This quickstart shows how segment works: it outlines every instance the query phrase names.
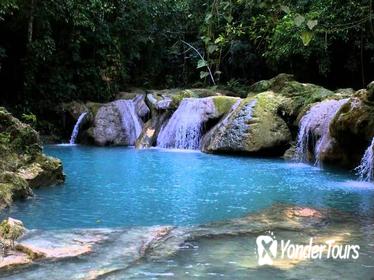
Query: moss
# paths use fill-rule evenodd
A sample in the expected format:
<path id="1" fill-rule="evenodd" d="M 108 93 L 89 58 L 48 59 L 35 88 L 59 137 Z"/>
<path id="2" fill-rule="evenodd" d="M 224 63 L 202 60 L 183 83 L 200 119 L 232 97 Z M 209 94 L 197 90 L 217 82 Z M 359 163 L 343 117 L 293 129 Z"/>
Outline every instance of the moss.
<path id="1" fill-rule="evenodd" d="M 13 199 L 12 200 L 13 194 L 13 185 L 8 183 L 0 183 L 0 210 L 8 206 L 12 203 Z"/>
<path id="2" fill-rule="evenodd" d="M 235 103 L 236 103 L 238 99 L 234 97 L 220 96 L 216 96 L 218 97 L 214 97 L 213 100 L 215 107 L 219 115 L 221 115 L 225 114 L 230 111 L 230 110 Z"/>
<path id="3" fill-rule="evenodd" d="M 333 98 L 340 99 L 346 97 L 349 91 L 342 93 L 343 92 L 336 93 L 320 86 L 314 85 L 315 84 L 302 83 L 295 81 L 293 75 L 281 74 L 271 79 L 258 82 L 251 86 L 248 96 L 252 96 L 256 93 L 271 91 L 286 98 L 282 100 L 282 103 L 279 109 L 291 124 L 295 121 L 300 113 L 309 105 L 323 100 L 329 98 Z"/>
<path id="4" fill-rule="evenodd" d="M 276 92 L 284 88 L 285 84 L 290 81 L 294 81 L 294 77 L 293 75 L 281 73 L 275 77 L 269 80 L 263 80 L 256 83 L 251 86 L 250 85 L 249 92 L 252 93 L 259 93 L 271 90 Z"/>
<path id="5" fill-rule="evenodd" d="M 0 238 L 8 243 L 10 243 L 11 248 L 14 249 L 15 245 L 14 242 L 19 238 L 25 233 L 25 227 L 24 227 L 22 222 L 21 221 L 10 218 L 8 218 L 8 219 L 1 222 L 0 225 Z"/>
<path id="6" fill-rule="evenodd" d="M 10 205 L 14 199 L 23 199 L 28 197 L 32 195 L 32 192 L 26 180 L 25 180 L 16 174 L 11 172 L 6 172 L 1 174 L 0 179 L 0 209 Z"/>
<path id="7" fill-rule="evenodd" d="M 30 187 L 39 186 L 32 184 L 32 180 L 28 181 L 28 177 L 21 172 L 25 170 L 33 171 L 37 171 L 31 168 L 37 164 L 39 167 L 39 172 L 35 172 L 37 180 L 36 182 L 52 184 L 63 180 L 62 166 L 60 161 L 55 159 L 50 158 L 43 155 L 40 143 L 39 134 L 30 126 L 21 122 L 15 118 L 3 108 L 0 108 L 0 208 L 7 206 L 15 199 L 25 198 L 33 194 Z M 40 178 L 39 174 L 43 174 Z M 44 180 L 39 180 L 41 177 Z"/>
<path id="8" fill-rule="evenodd" d="M 254 97 L 257 101 L 257 105 L 259 105 L 255 107 L 260 107 L 273 113 L 276 113 L 279 107 L 282 103 L 286 102 L 287 99 L 283 96 L 277 95 L 270 91 L 269 91 L 258 94 Z"/>
<path id="9" fill-rule="evenodd" d="M 218 96 L 223 95 L 214 88 L 208 88 L 206 89 L 188 89 L 175 91 L 171 91 L 166 95 L 170 95 L 172 99 L 171 107 L 172 109 L 176 109 L 179 105 L 182 100 L 186 98 L 201 98 L 213 96 Z"/>

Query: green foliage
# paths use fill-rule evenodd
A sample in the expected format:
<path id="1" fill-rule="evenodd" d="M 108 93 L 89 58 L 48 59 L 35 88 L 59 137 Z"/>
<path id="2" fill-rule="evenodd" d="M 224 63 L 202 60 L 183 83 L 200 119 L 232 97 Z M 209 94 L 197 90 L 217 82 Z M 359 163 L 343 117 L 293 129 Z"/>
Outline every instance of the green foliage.
<path id="1" fill-rule="evenodd" d="M 34 126 L 35 126 L 37 122 L 37 118 L 35 114 L 31 113 L 27 114 L 23 113 L 25 114 L 22 114 L 22 120 L 28 124 Z"/>
<path id="2" fill-rule="evenodd" d="M 0 132 L 0 144 L 4 144 L 5 145 L 10 143 L 11 139 L 10 134 L 6 132 L 2 132 L 1 134 Z"/>
<path id="3" fill-rule="evenodd" d="M 88 101 L 101 102 L 111 100 L 117 92 L 129 86 L 152 87 L 179 87 L 194 83 L 201 79 L 207 86 L 214 80 L 222 84 L 231 83 L 230 87 L 239 88 L 232 82 L 251 83 L 278 72 L 291 72 L 305 80 L 313 81 L 330 80 L 333 86 L 361 86 L 373 78 L 374 50 L 374 37 L 372 0 L 352 1 L 308 0 L 213 0 L 209 1 L 195 0 L 167 0 L 157 1 L 135 0 L 60 0 L 52 1 L 30 0 L 1 0 L 0 5 L 0 82 L 2 86 L 2 97 L 19 112 L 19 116 L 30 111 L 37 112 L 39 119 L 50 112 L 59 103 L 78 99 Z M 179 42 L 187 42 L 197 49 L 193 52 L 189 46 Z"/>

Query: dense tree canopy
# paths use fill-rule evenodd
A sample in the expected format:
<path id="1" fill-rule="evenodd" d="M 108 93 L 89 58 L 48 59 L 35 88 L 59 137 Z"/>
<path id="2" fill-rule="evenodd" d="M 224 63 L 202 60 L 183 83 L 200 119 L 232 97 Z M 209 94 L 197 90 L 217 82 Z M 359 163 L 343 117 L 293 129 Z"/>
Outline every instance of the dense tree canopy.
<path id="1" fill-rule="evenodd" d="M 269 77 L 279 72 L 293 73 L 301 80 L 321 83 L 330 87 L 361 87 L 373 79 L 374 53 L 373 0 L 294 0 L 290 1 L 280 0 L 164 0 L 158 1 L 136 0 L 0 0 L 0 64 L 1 102 L 26 113 L 31 110 L 41 112 L 60 102 L 76 99 L 99 101 L 110 100 L 117 91 L 131 86 L 152 87 L 173 87 L 191 85 L 198 83 L 209 85 L 216 83 L 235 89 L 242 84 L 248 84 L 260 79 Z"/>

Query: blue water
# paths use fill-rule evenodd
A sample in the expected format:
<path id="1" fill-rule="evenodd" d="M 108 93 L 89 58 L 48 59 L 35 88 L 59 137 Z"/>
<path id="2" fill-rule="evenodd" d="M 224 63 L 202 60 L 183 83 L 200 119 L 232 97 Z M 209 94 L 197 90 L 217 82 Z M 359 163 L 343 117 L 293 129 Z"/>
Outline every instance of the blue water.
<path id="1" fill-rule="evenodd" d="M 29 229 L 51 229 L 138 226 L 161 225 L 165 224 L 176 225 L 192 225 L 238 217 L 263 209 L 279 202 L 322 208 L 336 208 L 362 215 L 374 217 L 374 186 L 366 183 L 358 183 L 353 175 L 348 172 L 326 171 L 309 165 L 289 163 L 282 160 L 210 155 L 196 152 L 180 152 L 160 150 L 138 150 L 127 148 L 104 148 L 73 146 L 46 146 L 45 153 L 62 159 L 67 177 L 64 185 L 35 190 L 35 197 L 23 202 L 18 202 L 3 214 L 22 220 Z"/>

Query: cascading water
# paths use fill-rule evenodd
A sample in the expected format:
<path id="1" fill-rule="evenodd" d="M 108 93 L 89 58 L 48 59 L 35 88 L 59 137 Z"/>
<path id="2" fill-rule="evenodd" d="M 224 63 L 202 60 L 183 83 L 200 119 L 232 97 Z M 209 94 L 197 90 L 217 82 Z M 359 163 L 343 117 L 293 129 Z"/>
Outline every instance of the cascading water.
<path id="1" fill-rule="evenodd" d="M 122 128 L 127 140 L 128 145 L 135 145 L 135 143 L 137 139 L 141 133 L 143 125 L 143 123 L 139 117 L 136 112 L 135 105 L 135 103 L 131 100 L 118 100 L 114 102 L 119 111 L 121 116 L 121 120 Z"/>
<path id="2" fill-rule="evenodd" d="M 361 165 L 356 168 L 357 173 L 362 181 L 373 181 L 374 179 L 374 137 L 371 143 L 371 144 L 365 152 L 365 153 L 361 161 Z"/>
<path id="3" fill-rule="evenodd" d="M 349 99 L 343 99 L 341 100 L 327 100 L 313 106 L 301 119 L 295 155 L 295 159 L 302 162 L 307 162 L 310 158 L 310 149 L 312 148 L 316 166 L 320 164 L 320 154 L 328 147 L 331 142 L 331 138 L 329 128 L 331 122 L 338 111 Z"/>
<path id="4" fill-rule="evenodd" d="M 78 135 L 81 124 L 87 114 L 87 112 L 83 112 L 79 117 L 73 129 L 71 136 L 70 141 L 69 143 L 73 145 L 76 141 L 76 139 Z"/>
<path id="5" fill-rule="evenodd" d="M 202 136 L 204 123 L 209 119 L 209 115 L 214 114 L 215 108 L 212 99 L 208 98 L 185 98 L 181 103 L 168 122 L 160 131 L 157 141 L 157 146 L 163 148 L 190 149 L 194 150 L 199 149 Z"/>

